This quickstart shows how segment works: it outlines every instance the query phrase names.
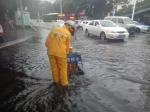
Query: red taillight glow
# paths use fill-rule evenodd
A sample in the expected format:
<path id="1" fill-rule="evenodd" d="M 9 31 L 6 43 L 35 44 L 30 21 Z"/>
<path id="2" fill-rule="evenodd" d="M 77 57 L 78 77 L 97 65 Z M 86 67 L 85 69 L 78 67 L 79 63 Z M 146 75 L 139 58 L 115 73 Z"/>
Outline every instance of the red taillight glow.
<path id="1" fill-rule="evenodd" d="M 3 33 L 3 29 L 1 25 L 0 26 L 0 33 Z"/>

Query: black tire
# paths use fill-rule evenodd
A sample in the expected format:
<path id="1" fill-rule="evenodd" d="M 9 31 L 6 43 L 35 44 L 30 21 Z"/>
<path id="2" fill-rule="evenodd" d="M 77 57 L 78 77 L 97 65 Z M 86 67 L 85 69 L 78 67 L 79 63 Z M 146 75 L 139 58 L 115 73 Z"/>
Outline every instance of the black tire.
<path id="1" fill-rule="evenodd" d="M 106 40 L 106 36 L 104 32 L 103 31 L 100 35 L 100 39 L 102 40 Z"/>
<path id="2" fill-rule="evenodd" d="M 90 35 L 87 29 L 85 31 L 85 35 L 87 36 L 91 36 Z"/>
<path id="3" fill-rule="evenodd" d="M 141 32 L 140 28 L 136 28 L 136 32 L 139 33 Z"/>

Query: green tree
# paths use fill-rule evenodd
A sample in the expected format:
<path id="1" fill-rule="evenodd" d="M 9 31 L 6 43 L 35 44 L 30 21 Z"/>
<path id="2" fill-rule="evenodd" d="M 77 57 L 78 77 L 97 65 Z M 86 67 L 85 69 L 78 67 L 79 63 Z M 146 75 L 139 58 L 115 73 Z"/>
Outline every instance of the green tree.
<path id="1" fill-rule="evenodd" d="M 106 5 L 107 1 L 105 0 L 91 0 L 93 1 L 89 0 L 88 1 L 88 2 L 90 5 L 90 10 L 89 10 L 91 13 L 91 17 L 89 18 L 94 19 L 99 19 L 104 17 L 104 15 L 105 17 L 107 12 L 108 12 L 106 8 Z"/>
<path id="2" fill-rule="evenodd" d="M 105 9 L 106 5 L 106 0 L 63 0 L 63 9 L 64 13 L 75 13 L 77 17 L 78 12 L 85 10 L 86 15 L 90 18 L 99 18 L 103 16 L 106 11 L 105 12 L 106 7 Z"/>

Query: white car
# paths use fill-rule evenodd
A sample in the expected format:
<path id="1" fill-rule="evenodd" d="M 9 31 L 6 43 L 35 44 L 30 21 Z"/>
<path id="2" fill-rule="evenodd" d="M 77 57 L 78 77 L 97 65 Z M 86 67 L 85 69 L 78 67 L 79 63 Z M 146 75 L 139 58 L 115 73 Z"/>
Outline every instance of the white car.
<path id="1" fill-rule="evenodd" d="M 82 25 L 86 23 L 84 22 L 86 21 L 82 20 L 77 23 L 81 26 L 82 26 Z"/>
<path id="2" fill-rule="evenodd" d="M 84 21 L 80 21 L 79 24 L 81 30 L 85 29 L 84 28 L 84 25 L 87 24 L 88 24 L 92 21 L 90 20 L 82 20 Z"/>
<path id="3" fill-rule="evenodd" d="M 86 23 L 82 25 L 82 29 L 85 30 L 85 26 L 92 22 L 91 20 L 88 20 L 84 22 Z"/>
<path id="4" fill-rule="evenodd" d="M 113 22 L 109 20 L 93 20 L 92 22 L 86 25 L 85 26 L 85 34 L 88 36 L 92 35 L 90 34 L 97 36 L 101 38 L 101 40 L 110 39 L 121 39 L 123 40 L 129 37 L 129 35 L 128 31 L 124 28 L 118 26 Z"/>

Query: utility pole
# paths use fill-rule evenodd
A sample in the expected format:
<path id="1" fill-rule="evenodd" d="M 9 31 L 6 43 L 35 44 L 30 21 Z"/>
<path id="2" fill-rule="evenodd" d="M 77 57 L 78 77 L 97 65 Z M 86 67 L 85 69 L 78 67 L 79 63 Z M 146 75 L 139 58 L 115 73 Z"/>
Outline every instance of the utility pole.
<path id="1" fill-rule="evenodd" d="M 62 16 L 62 0 L 60 0 L 60 13 Z"/>
<path id="2" fill-rule="evenodd" d="M 40 9 L 39 8 L 40 0 L 38 0 L 38 21 L 40 19 L 40 15 L 39 11 Z"/>
<path id="3" fill-rule="evenodd" d="M 134 16 L 136 4 L 136 0 L 134 2 L 134 3 L 132 15 L 132 21 L 134 18 Z"/>
<path id="4" fill-rule="evenodd" d="M 20 8 L 21 12 L 22 24 L 23 29 L 25 29 L 24 20 L 24 19 L 23 15 L 24 17 L 23 13 L 22 0 L 20 0 Z"/>
<path id="5" fill-rule="evenodd" d="M 39 10 L 38 13 L 38 20 L 40 20 Z"/>
<path id="6" fill-rule="evenodd" d="M 17 12 L 18 10 L 18 0 L 16 0 L 17 4 Z"/>

